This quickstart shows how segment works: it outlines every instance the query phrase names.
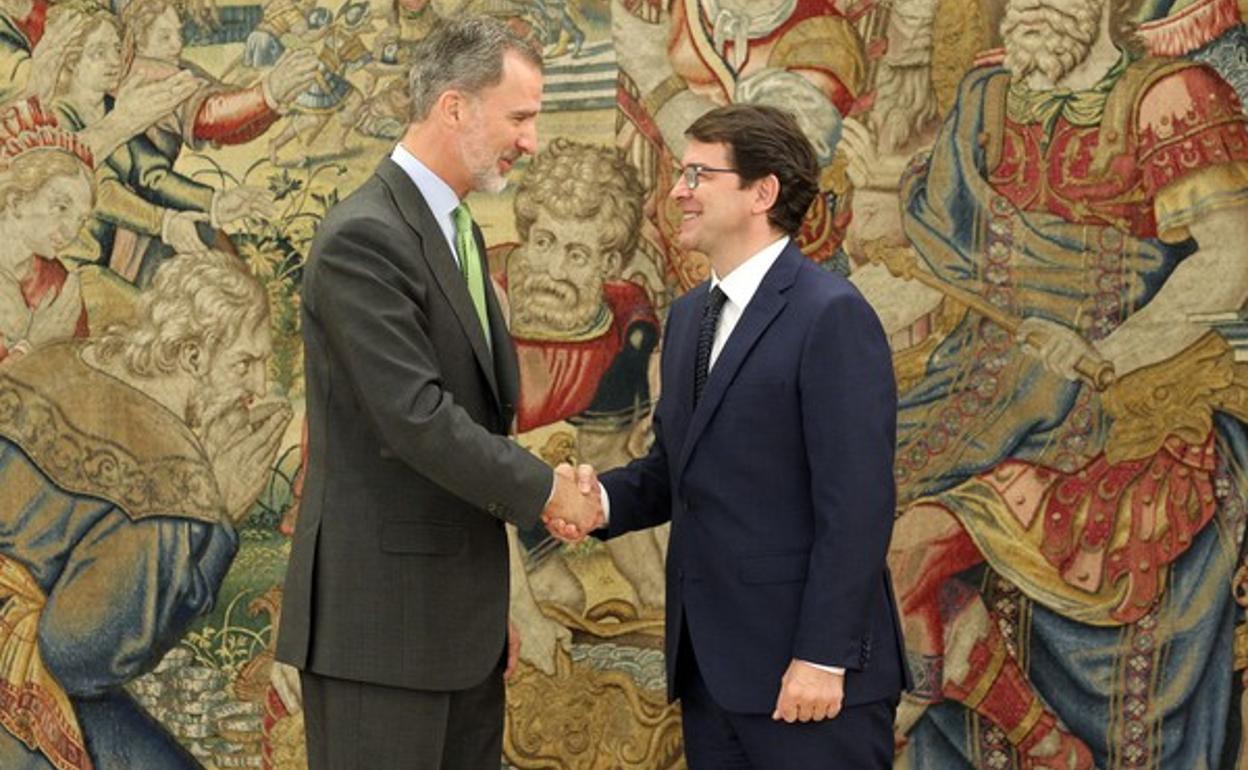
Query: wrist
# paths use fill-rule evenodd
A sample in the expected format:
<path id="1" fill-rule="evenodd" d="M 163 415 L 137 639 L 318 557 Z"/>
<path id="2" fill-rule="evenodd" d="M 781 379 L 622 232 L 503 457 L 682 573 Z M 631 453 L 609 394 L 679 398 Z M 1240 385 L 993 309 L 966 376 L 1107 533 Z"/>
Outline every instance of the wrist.
<path id="1" fill-rule="evenodd" d="M 221 227 L 221 221 L 219 213 L 219 205 L 221 196 L 223 192 L 222 190 L 214 190 L 211 203 L 209 207 L 209 221 L 213 229 L 219 230 Z"/>
<path id="2" fill-rule="evenodd" d="M 279 114 L 284 114 L 282 102 L 276 98 L 273 92 L 272 86 L 270 82 L 272 71 L 261 80 L 260 87 L 264 102 L 268 108 Z"/>
<path id="3" fill-rule="evenodd" d="M 161 240 L 166 244 L 171 245 L 171 229 L 173 220 L 177 213 L 174 209 L 164 208 L 161 215 L 160 236 Z"/>

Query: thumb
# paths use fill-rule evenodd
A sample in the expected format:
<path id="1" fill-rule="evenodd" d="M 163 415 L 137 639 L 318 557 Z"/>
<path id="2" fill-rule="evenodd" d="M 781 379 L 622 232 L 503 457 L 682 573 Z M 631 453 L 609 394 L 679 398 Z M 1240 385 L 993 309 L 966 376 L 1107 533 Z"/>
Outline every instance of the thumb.
<path id="1" fill-rule="evenodd" d="M 582 494 L 588 494 L 592 492 L 596 481 L 595 474 L 592 466 L 585 464 L 581 464 L 577 469 L 577 478 L 579 488 Z"/>

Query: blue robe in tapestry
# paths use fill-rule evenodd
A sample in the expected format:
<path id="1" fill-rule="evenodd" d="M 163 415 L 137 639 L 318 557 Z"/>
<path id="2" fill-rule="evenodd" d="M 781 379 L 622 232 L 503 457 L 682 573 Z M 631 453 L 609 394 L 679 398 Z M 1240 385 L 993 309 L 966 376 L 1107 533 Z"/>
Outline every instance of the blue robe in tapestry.
<path id="1" fill-rule="evenodd" d="M 159 403 L 81 361 L 78 343 L 42 349 L 0 370 L 0 558 L 13 560 L 34 578 L 46 599 L 38 624 L 38 646 L 45 666 L 69 698 L 95 770 L 200 768 L 194 758 L 124 690 L 124 685 L 155 666 L 197 617 L 209 611 L 238 546 L 238 537 L 227 519 L 211 468 L 194 434 Z M 8 770 L 49 770 L 53 764 L 0 727 L 0 766 Z M 13 709 L 16 704 L 0 699 L 0 708 Z"/>

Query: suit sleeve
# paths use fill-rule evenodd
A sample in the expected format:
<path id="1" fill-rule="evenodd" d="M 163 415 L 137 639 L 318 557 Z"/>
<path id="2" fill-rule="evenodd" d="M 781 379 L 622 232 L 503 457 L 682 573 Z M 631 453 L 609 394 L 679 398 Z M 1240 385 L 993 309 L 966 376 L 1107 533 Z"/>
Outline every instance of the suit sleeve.
<path id="1" fill-rule="evenodd" d="M 872 308 L 860 295 L 839 296 L 823 310 L 804 343 L 799 380 L 804 435 L 811 471 L 811 492 L 815 514 L 814 538 L 793 655 L 796 659 L 860 670 L 873 612 L 883 586 L 886 556 L 894 519 L 895 491 L 893 468 L 896 428 L 896 389 L 887 339 Z"/>
<path id="2" fill-rule="evenodd" d="M 597 534 L 607 539 L 638 530 L 662 525 L 671 519 L 670 477 L 667 454 L 663 446 L 661 424 L 657 415 L 653 424 L 654 441 L 647 455 L 633 461 L 628 465 L 604 474 L 600 480 L 607 493 L 610 505 L 610 514 L 607 528 Z"/>
<path id="3" fill-rule="evenodd" d="M 363 410 L 388 447 L 405 463 L 452 494 L 500 518 L 523 527 L 535 525 L 551 491 L 554 477 L 549 467 L 505 436 L 494 434 L 475 421 L 444 387 L 434 346 L 426 330 L 428 322 L 423 303 L 429 289 L 397 268 L 389 255 L 397 243 L 414 250 L 420 243 L 411 237 L 398 237 L 386 223 L 363 216 L 340 222 L 326 237 L 304 282 L 309 314 L 319 320 L 332 360 L 344 366 Z"/>
<path id="4" fill-rule="evenodd" d="M 662 427 L 662 400 L 665 396 L 661 394 L 655 409 L 652 426 L 654 437 L 648 453 L 625 466 L 603 474 L 600 480 L 608 496 L 610 507 L 608 526 L 596 534 L 600 537 L 610 538 L 638 530 L 662 525 L 671 520 L 672 506 L 670 482 L 671 476 Z M 675 307 L 663 332 L 663 351 L 667 350 L 668 332 L 678 311 Z"/>

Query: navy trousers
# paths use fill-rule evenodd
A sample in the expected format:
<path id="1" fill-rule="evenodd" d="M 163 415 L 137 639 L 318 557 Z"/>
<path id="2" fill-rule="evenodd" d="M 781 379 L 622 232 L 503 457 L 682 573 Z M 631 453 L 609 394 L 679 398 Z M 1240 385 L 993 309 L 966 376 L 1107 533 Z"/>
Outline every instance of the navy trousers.
<path id="1" fill-rule="evenodd" d="M 773 720 L 770 714 L 742 714 L 725 711 L 714 700 L 701 674 L 686 631 L 683 638 L 679 664 L 677 693 L 681 701 L 685 752 L 689 770 L 890 770 L 893 766 L 894 753 L 893 726 L 898 700 L 894 698 L 845 708 L 832 720 L 792 724 Z M 777 696 L 781 684 L 777 681 Z"/>

